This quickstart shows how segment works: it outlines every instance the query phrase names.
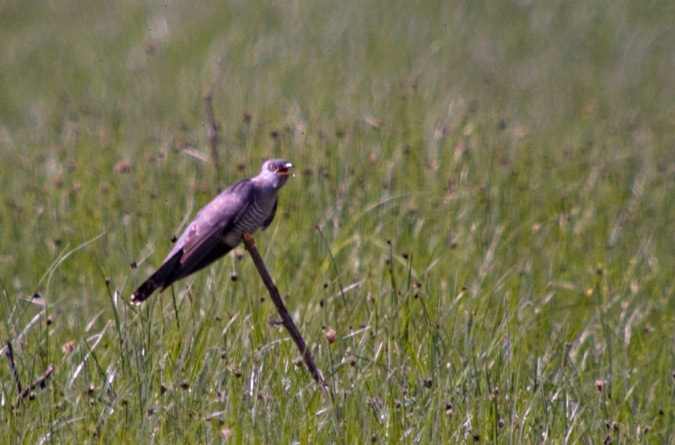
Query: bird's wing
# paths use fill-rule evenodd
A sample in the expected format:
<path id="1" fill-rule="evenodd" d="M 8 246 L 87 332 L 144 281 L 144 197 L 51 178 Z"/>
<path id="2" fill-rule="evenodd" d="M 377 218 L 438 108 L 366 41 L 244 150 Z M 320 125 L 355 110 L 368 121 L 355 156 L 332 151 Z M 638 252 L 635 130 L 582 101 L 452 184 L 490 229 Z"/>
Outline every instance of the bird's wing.
<path id="1" fill-rule="evenodd" d="M 250 180 L 242 180 L 225 190 L 198 212 L 195 218 L 188 226 L 166 258 L 165 262 L 181 250 L 180 271 L 177 278 L 183 277 L 204 267 L 233 248 L 235 246 L 225 246 L 222 240 L 224 235 L 242 216 L 253 202 L 253 185 Z"/>

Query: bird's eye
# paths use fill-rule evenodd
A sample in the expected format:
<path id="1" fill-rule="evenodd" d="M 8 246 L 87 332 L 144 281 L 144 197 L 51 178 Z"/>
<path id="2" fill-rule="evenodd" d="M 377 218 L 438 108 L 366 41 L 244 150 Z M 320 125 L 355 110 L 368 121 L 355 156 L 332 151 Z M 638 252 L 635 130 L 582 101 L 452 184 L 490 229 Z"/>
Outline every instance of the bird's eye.
<path id="1" fill-rule="evenodd" d="M 276 164 L 272 163 L 270 165 L 269 163 L 268 169 L 273 172 L 277 170 L 277 168 Z"/>

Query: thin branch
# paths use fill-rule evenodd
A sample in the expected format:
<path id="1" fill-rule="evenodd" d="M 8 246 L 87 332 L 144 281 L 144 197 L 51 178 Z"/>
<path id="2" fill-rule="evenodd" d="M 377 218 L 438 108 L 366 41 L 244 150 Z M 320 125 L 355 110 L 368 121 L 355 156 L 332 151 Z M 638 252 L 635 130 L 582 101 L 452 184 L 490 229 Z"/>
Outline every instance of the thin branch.
<path id="1" fill-rule="evenodd" d="M 295 325 L 282 300 L 278 290 L 271 277 L 259 253 L 255 247 L 253 237 L 245 233 L 244 242 L 246 249 L 249 253 L 256 267 L 281 318 L 281 322 L 287 330 L 300 352 L 307 367 L 315 381 L 323 387 L 326 385 L 322 375 L 314 362 L 310 351 L 307 347 L 304 339 Z"/>
<path id="2" fill-rule="evenodd" d="M 34 382 L 22 391 L 17 397 L 12 405 L 12 409 L 16 408 L 20 404 L 22 400 L 30 395 L 34 389 L 38 387 L 45 388 L 46 384 L 46 380 L 51 374 L 54 370 L 54 365 L 50 364 L 44 374 L 41 376 Z"/>
<path id="3" fill-rule="evenodd" d="M 212 161 L 215 167 L 218 181 L 220 181 L 221 166 L 217 146 L 218 141 L 217 128 L 214 115 L 212 99 L 212 94 L 209 90 L 203 97 L 205 109 L 207 117 L 207 129 Z"/>

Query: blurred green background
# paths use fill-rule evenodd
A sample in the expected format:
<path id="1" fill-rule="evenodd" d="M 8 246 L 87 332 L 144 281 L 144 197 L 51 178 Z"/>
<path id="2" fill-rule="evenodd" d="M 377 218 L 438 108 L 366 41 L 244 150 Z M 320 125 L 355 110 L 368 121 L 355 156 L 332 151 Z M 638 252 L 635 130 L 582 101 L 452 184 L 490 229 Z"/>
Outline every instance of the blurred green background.
<path id="1" fill-rule="evenodd" d="M 673 442 L 675 426 L 674 252 L 675 248 L 675 5 L 668 1 L 536 2 L 404 1 L 144 2 L 4 1 L 0 3 L 0 286 L 3 341 L 13 340 L 15 369 L 25 387 L 54 364 L 46 388 L 12 409 L 18 394 L 9 360 L 0 361 L 2 428 L 15 443 L 109 441 L 303 443 L 450 443 L 479 441 L 518 443 Z M 294 162 L 296 177 L 281 191 L 279 212 L 270 229 L 256 237 L 259 248 L 335 397 L 329 404 L 295 362 L 299 356 L 282 328 L 268 324 L 275 312 L 243 249 L 138 308 L 126 305 L 131 292 L 158 266 L 191 216 L 229 183 L 256 174 L 263 160 L 278 155 Z M 203 95 L 211 93 L 218 127 L 220 168 L 211 161 Z M 336 329 L 338 341 L 329 344 L 321 328 Z"/>

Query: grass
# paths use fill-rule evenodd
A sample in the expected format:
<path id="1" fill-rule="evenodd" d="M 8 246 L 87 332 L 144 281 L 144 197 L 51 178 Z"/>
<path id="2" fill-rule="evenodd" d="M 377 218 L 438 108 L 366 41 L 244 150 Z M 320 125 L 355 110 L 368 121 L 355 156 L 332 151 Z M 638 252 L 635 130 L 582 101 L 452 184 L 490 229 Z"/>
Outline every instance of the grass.
<path id="1" fill-rule="evenodd" d="M 184 4 L 118 1 L 105 4 L 10 2 L 0 8 L 0 289 L 1 339 L 13 341 L 16 372 L 25 387 L 54 365 L 46 386 L 12 410 L 17 391 L 9 360 L 0 361 L 0 425 L 11 443 L 81 442 L 268 443 L 603 443 L 673 443 L 675 439 L 674 255 L 675 105 L 673 7 L 667 2 L 426 2 L 420 6 L 402 2 L 201 2 Z M 269 230 L 257 236 L 257 245 L 336 399 L 327 405 L 306 370 L 295 365 L 300 356 L 284 330 L 269 323 L 276 313 L 244 249 L 135 308 L 128 305 L 128 296 L 160 262 L 193 213 L 226 185 L 257 172 L 263 158 L 282 155 L 296 164 L 296 176 L 281 192 L 280 211 Z M 219 127 L 221 172 L 210 164 L 203 96 L 210 90 Z M 338 341 L 329 344 L 322 328 L 335 329 Z"/>

